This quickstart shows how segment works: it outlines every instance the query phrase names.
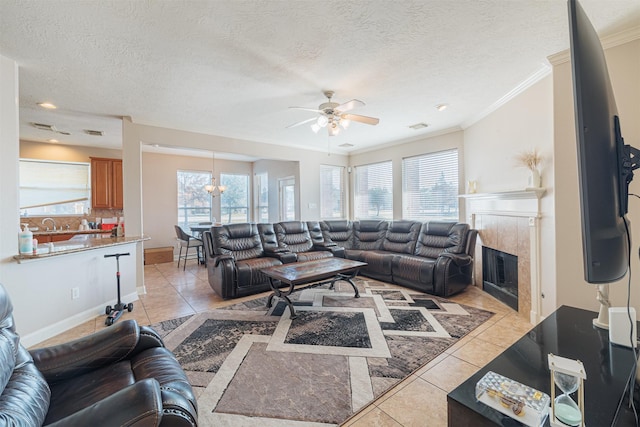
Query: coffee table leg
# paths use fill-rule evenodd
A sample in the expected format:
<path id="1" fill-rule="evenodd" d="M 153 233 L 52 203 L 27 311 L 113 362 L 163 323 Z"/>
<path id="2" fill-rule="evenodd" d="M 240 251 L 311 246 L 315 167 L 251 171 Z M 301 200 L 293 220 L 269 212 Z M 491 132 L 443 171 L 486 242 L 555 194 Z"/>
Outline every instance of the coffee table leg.
<path id="1" fill-rule="evenodd" d="M 270 286 L 273 292 L 269 297 L 267 303 L 267 308 L 271 308 L 274 296 L 283 299 L 287 304 L 290 311 L 290 318 L 294 320 L 297 316 L 292 302 L 288 297 L 294 290 L 294 285 L 290 284 L 289 290 L 284 294 L 277 286 L 275 282 L 281 282 L 270 277 L 269 278 Z"/>
<path id="2" fill-rule="evenodd" d="M 352 279 L 353 279 L 357 276 L 358 272 L 357 269 L 356 271 L 350 274 L 343 274 L 341 273 L 335 276 L 331 281 L 329 289 L 333 289 L 334 287 L 335 282 L 342 280 L 347 282 L 351 285 L 354 290 L 355 294 L 354 296 L 355 298 L 359 298 L 360 297 L 358 289 Z"/>

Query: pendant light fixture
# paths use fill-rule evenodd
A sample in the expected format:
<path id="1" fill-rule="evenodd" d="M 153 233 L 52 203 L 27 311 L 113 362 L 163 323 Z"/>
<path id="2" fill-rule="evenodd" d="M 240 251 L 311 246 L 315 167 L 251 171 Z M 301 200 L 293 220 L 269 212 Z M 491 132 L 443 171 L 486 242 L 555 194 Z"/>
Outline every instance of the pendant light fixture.
<path id="1" fill-rule="evenodd" d="M 212 154 L 213 161 L 212 159 L 212 176 L 211 183 L 206 185 L 205 189 L 212 197 L 216 197 L 216 195 L 221 195 L 226 190 L 226 186 L 222 185 L 216 185 L 215 170 L 215 151 Z"/>

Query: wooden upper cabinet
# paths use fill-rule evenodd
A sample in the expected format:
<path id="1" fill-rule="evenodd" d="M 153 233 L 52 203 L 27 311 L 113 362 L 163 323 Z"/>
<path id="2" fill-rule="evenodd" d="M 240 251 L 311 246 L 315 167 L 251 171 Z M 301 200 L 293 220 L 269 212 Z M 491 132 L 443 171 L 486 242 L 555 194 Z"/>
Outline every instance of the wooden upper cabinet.
<path id="1" fill-rule="evenodd" d="M 123 183 L 122 160 L 118 159 L 100 158 L 95 158 L 91 157 L 91 173 L 92 179 L 91 183 L 92 199 L 92 209 L 123 209 Z"/>

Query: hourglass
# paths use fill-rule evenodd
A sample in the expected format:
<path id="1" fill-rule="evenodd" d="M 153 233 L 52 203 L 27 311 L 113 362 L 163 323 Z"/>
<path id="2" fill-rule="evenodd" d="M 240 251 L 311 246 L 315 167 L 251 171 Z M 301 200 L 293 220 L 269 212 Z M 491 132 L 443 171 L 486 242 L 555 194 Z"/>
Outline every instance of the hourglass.
<path id="1" fill-rule="evenodd" d="M 582 362 L 550 354 L 548 356 L 549 367 L 551 374 L 551 407 L 550 422 L 551 426 L 559 426 L 584 427 L 584 382 L 586 375 Z M 576 390 L 578 402 L 576 403 L 571 396 Z M 563 393 L 555 397 L 555 391 L 556 386 Z"/>

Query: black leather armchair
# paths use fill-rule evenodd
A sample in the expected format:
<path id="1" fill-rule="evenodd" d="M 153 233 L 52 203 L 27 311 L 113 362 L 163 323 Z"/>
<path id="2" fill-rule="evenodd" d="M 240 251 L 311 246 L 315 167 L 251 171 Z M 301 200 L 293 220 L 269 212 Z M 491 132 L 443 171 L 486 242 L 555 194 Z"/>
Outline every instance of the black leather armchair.
<path id="1" fill-rule="evenodd" d="M 197 403 L 188 379 L 178 362 L 153 329 L 139 326 L 134 320 L 127 320 L 89 336 L 60 345 L 28 351 L 21 345 L 13 323 L 12 304 L 4 288 L 0 284 L 0 425 L 31 426 L 49 425 L 56 426 L 197 426 Z"/>

